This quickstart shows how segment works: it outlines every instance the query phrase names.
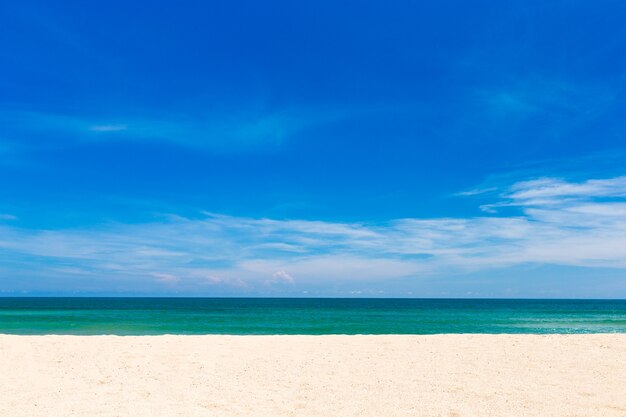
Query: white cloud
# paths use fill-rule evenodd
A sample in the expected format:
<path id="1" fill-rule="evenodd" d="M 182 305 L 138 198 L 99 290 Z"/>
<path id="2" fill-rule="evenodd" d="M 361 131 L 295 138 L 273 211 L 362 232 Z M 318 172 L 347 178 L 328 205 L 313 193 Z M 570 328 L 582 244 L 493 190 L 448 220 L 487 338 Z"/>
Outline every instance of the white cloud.
<path id="1" fill-rule="evenodd" d="M 158 281 L 166 283 L 174 283 L 178 281 L 179 280 L 177 276 L 171 274 L 161 273 L 156 273 L 156 272 L 152 274 Z"/>
<path id="2" fill-rule="evenodd" d="M 85 276 L 118 277 L 164 283 L 171 286 L 187 286 L 216 285 L 242 289 L 253 289 L 267 284 L 284 283 L 303 288 L 320 284 L 372 282 L 394 279 L 417 279 L 461 272 L 471 272 L 525 264 L 542 264 L 626 269 L 626 185 L 625 177 L 576 182 L 547 178 L 516 183 L 502 192 L 502 201 L 494 203 L 494 210 L 503 205 L 518 206 L 519 212 L 513 215 L 483 216 L 468 218 L 398 219 L 382 223 L 346 223 L 300 220 L 255 219 L 206 213 L 200 220 L 171 215 L 166 221 L 141 224 L 119 224 L 83 229 L 57 230 L 28 230 L 0 224 L 0 257 L 46 275 L 71 268 L 73 277 Z"/>
<path id="3" fill-rule="evenodd" d="M 270 285 L 279 284 L 293 284 L 295 281 L 293 277 L 290 274 L 283 270 L 278 270 L 280 271 L 277 271 L 272 274 L 272 278 L 268 280 L 266 280 L 266 284 Z"/>
<path id="4" fill-rule="evenodd" d="M 610 199 L 621 198 L 626 198 L 626 175 L 607 179 L 592 179 L 580 182 L 569 182 L 559 178 L 541 178 L 518 182 L 512 185 L 505 193 L 501 194 L 501 201 L 491 204 L 482 205 L 481 209 L 486 212 L 493 213 L 499 208 L 506 207 L 552 207 L 562 209 L 569 207 L 575 207 L 598 198 Z M 609 202 L 602 202 L 602 210 L 613 210 L 617 208 Z M 588 211 L 592 206 L 598 209 L 597 205 L 587 206 Z"/>
<path id="5" fill-rule="evenodd" d="M 550 178 L 542 178 L 529 181 L 524 181 L 513 185 L 510 192 L 507 197 L 521 205 L 529 205 L 536 202 L 555 201 L 560 198 L 582 198 L 605 197 L 626 197 L 626 175 L 608 179 L 593 179 L 576 183 L 568 182 L 562 179 Z"/>

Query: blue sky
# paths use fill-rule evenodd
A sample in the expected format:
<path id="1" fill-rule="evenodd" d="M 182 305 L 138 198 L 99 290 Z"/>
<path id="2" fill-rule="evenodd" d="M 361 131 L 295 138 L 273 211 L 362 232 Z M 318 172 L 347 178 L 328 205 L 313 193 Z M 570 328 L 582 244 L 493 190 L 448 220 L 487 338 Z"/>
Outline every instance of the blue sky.
<path id="1" fill-rule="evenodd" d="M 24 2 L 0 3 L 0 293 L 6 294 L 487 297 L 626 297 L 626 26 L 626 4 L 619 1 L 588 2 L 578 1 L 297 2 L 193 1 L 163 2 Z"/>

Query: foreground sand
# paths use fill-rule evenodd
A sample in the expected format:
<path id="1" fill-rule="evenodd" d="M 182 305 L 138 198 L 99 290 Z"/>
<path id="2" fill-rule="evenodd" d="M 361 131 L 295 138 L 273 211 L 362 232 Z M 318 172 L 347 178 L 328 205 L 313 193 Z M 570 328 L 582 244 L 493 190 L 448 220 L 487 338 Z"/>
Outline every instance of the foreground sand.
<path id="1" fill-rule="evenodd" d="M 160 416 L 342 416 L 626 416 L 626 335 L 521 336 L 497 335 L 383 336 L 166 336 L 146 337 L 0 336 L 0 416 L 22 417 L 89 416 L 125 417 Z"/>

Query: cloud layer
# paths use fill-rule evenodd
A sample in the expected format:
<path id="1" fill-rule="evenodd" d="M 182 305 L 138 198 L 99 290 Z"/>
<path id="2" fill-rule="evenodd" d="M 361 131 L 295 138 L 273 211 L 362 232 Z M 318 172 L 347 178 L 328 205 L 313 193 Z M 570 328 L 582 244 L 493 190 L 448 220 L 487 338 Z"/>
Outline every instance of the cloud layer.
<path id="1" fill-rule="evenodd" d="M 355 288 L 392 280 L 420 280 L 529 264 L 595 268 L 626 269 L 626 176 L 575 182 L 554 178 L 541 178 L 516 183 L 500 191 L 499 200 L 488 206 L 488 214 L 471 218 L 399 219 L 377 224 L 246 218 L 207 213 L 198 219 L 170 216 L 160 221 L 141 224 L 108 224 L 86 229 L 42 230 L 22 229 L 8 223 L 0 224 L 0 254 L 2 275 L 15 277 L 2 282 L 4 292 L 36 287 L 39 281 L 31 279 L 20 281 L 19 276 L 28 270 L 31 277 L 58 278 L 78 289 L 97 289 L 108 284 L 118 289 L 143 287 L 192 290 L 196 289 L 227 288 L 241 293 L 293 289 L 303 291 L 321 285 L 354 284 Z M 516 211 L 505 216 L 497 210 Z"/>

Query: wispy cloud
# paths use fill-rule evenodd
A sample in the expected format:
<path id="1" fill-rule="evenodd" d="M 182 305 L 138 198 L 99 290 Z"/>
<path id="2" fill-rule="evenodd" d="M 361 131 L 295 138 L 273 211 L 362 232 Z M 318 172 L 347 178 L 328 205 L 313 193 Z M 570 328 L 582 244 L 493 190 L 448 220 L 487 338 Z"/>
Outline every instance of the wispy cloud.
<path id="1" fill-rule="evenodd" d="M 122 124 L 112 124 L 114 125 L 108 124 L 110 125 L 99 125 L 91 126 L 88 130 L 95 132 L 114 132 L 123 131 L 127 130 L 127 126 Z"/>
<path id="2" fill-rule="evenodd" d="M 579 132 L 583 135 L 587 134 L 587 128 L 600 120 L 606 115 L 617 110 L 622 80 L 612 78 L 600 79 L 593 82 L 564 77 L 560 74 L 537 73 L 532 75 L 508 77 L 494 74 L 495 81 L 489 76 L 484 86 L 474 88 L 470 101 L 473 105 L 464 110 L 468 116 L 462 130 L 471 137 L 468 132 L 480 138 L 491 138 L 498 141 L 511 139 L 535 141 L 540 138 L 548 143 L 566 139 Z M 616 122 L 612 120 L 612 126 L 617 126 Z"/>
<path id="3" fill-rule="evenodd" d="M 480 208 L 486 211 L 493 211 L 499 207 L 516 206 L 530 207 L 535 206 L 539 207 L 552 206 L 563 208 L 571 206 L 575 207 L 598 198 L 608 199 L 613 198 L 626 198 L 626 175 L 608 179 L 592 179 L 580 182 L 570 182 L 563 179 L 550 177 L 518 182 L 509 188 L 505 193 L 501 194 L 501 201 L 491 204 L 484 205 Z M 603 206 L 607 206 L 606 202 Z"/>
<path id="4" fill-rule="evenodd" d="M 151 117 L 141 116 L 124 116 L 108 117 L 80 116 L 69 114 L 16 111 L 0 111 L 0 136 L 16 146 L 41 147 L 47 148 L 97 141 L 111 141 L 171 143 L 181 146 L 214 151 L 242 151 L 280 145 L 303 131 L 312 127 L 331 122 L 345 116 L 345 112 L 337 110 L 291 109 L 268 111 L 260 109 L 247 109 L 244 105 L 241 109 L 225 110 L 208 110 L 204 113 L 152 115 Z"/>
<path id="5" fill-rule="evenodd" d="M 613 85 L 595 85 L 588 83 L 582 83 L 557 77 L 536 74 L 532 76 L 510 79 L 498 85 L 493 85 L 486 89 L 478 90 L 478 96 L 481 97 L 486 108 L 495 115 L 528 116 L 535 114 L 549 115 L 558 119 L 576 117 L 575 123 L 579 123 L 581 118 L 588 119 L 597 116 L 607 109 L 614 101 L 618 93 Z"/>
<path id="6" fill-rule="evenodd" d="M 0 258 L 27 265 L 33 274 L 74 276 L 78 279 L 129 279 L 151 285 L 191 288 L 203 288 L 217 285 L 248 290 L 274 284 L 288 284 L 300 289 L 323 284 L 377 282 L 396 279 L 418 279 L 529 264 L 626 269 L 626 176 L 574 182 L 553 178 L 543 178 L 515 183 L 501 192 L 502 201 L 493 204 L 493 211 L 501 206 L 517 205 L 521 212 L 508 216 L 485 216 L 468 218 L 398 219 L 383 223 L 346 223 L 300 220 L 280 220 L 237 217 L 208 213 L 200 220 L 171 215 L 167 221 L 139 224 L 113 224 L 87 229 L 53 230 L 29 230 L 0 224 Z"/>
<path id="7" fill-rule="evenodd" d="M 511 193 L 506 196 L 520 204 L 528 204 L 539 198 L 543 199 L 548 198 L 574 198 L 578 199 L 600 197 L 626 197 L 626 176 L 622 176 L 614 178 L 601 180 L 593 179 L 581 182 L 575 183 L 555 178 L 542 178 L 518 183 L 511 187 Z"/>

